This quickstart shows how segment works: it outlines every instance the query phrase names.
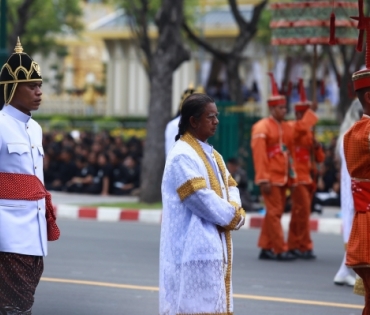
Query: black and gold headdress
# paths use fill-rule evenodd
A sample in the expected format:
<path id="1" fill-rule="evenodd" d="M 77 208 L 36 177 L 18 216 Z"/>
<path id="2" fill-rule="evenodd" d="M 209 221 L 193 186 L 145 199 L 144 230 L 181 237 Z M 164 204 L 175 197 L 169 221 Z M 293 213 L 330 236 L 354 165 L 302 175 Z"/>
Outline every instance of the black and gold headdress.
<path id="1" fill-rule="evenodd" d="M 8 59 L 6 63 L 2 66 L 0 74 L 0 101 L 2 97 L 5 104 L 9 104 L 13 97 L 18 83 L 25 82 L 42 82 L 40 67 L 29 55 L 24 52 L 18 37 L 17 43 L 15 47 L 14 52 Z"/>
<path id="2" fill-rule="evenodd" d="M 184 91 L 181 97 L 179 109 L 181 112 L 181 110 L 183 103 L 187 97 L 194 93 L 204 93 L 204 90 L 202 86 L 199 86 L 196 88 L 195 89 L 192 83 L 190 83 L 188 88 Z"/>

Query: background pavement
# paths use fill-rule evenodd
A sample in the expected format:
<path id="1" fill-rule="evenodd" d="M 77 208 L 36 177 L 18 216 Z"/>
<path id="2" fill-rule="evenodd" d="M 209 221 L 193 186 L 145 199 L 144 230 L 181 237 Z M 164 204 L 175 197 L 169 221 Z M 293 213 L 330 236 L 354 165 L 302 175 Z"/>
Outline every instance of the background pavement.
<path id="1" fill-rule="evenodd" d="M 87 219 L 101 221 L 136 221 L 146 223 L 155 223 L 159 224 L 161 221 L 161 210 L 147 209 L 124 209 L 117 207 L 91 206 L 95 204 L 124 203 L 128 202 L 133 203 L 138 202 L 138 197 L 132 197 L 89 195 L 64 193 L 51 191 L 58 218 L 79 219 Z M 339 216 L 340 212 L 340 208 L 336 207 L 323 207 L 322 214 L 312 213 L 310 221 L 310 230 L 321 233 L 341 234 L 342 230 L 342 222 Z M 264 216 L 256 212 L 246 214 L 246 222 L 243 229 L 256 228 L 260 228 L 262 224 Z M 289 226 L 290 218 L 290 213 L 283 214 L 282 221 L 283 230 L 287 231 Z"/>

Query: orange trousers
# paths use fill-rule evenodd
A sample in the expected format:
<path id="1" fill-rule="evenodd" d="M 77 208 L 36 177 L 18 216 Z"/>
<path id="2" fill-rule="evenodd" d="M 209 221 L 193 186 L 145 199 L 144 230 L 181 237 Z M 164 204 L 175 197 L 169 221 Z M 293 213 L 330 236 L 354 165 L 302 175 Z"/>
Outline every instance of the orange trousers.
<path id="1" fill-rule="evenodd" d="M 288 249 L 291 250 L 297 249 L 301 251 L 307 251 L 313 249 L 313 245 L 310 234 L 310 220 L 312 196 L 311 189 L 311 185 L 298 184 L 294 189 L 291 196 L 292 202 L 291 214 L 291 218 L 289 227 L 288 240 Z"/>
<path id="2" fill-rule="evenodd" d="M 284 186 L 277 186 L 271 185 L 271 192 L 268 194 L 262 193 L 263 198 L 265 203 L 266 213 L 262 226 L 258 243 L 258 246 L 263 249 L 271 249 L 277 254 L 287 251 L 287 246 L 284 241 L 284 237 L 283 230 L 281 223 L 281 217 L 284 212 L 285 205 L 286 201 L 286 192 L 287 188 Z"/>
<path id="3" fill-rule="evenodd" d="M 365 305 L 363 310 L 362 315 L 370 315 L 370 268 L 366 268 L 368 267 L 364 268 L 353 268 L 354 271 L 362 278 L 365 290 Z"/>

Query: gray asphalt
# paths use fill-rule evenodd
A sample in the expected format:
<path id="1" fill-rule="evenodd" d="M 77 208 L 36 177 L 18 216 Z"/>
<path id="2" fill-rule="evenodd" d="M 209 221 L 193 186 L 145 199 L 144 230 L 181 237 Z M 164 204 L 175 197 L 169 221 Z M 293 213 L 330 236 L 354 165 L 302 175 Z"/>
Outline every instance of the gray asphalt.
<path id="1" fill-rule="evenodd" d="M 160 226 L 138 223 L 116 222 L 112 223 L 78 220 L 58 220 L 63 235 L 59 241 L 49 243 L 49 255 L 45 260 L 44 280 L 41 281 L 36 293 L 36 300 L 33 311 L 34 315 L 69 315 L 128 314 L 147 315 L 158 314 L 158 261 Z M 240 230 L 233 234 L 234 250 L 233 283 L 234 293 L 244 296 L 234 299 L 234 314 L 273 315 L 293 314 L 308 315 L 354 315 L 361 314 L 361 309 L 341 307 L 337 303 L 359 306 L 363 304 L 363 298 L 352 293 L 352 288 L 335 286 L 332 281 L 342 259 L 343 251 L 342 239 L 340 235 L 312 234 L 318 259 L 314 261 L 274 262 L 257 260 L 258 250 L 256 246 L 259 230 Z M 338 306 L 320 306 L 317 302 L 331 302 Z M 69 280 L 88 281 L 87 284 L 73 283 Z M 67 279 L 68 283 L 59 283 L 60 279 Z M 141 286 L 134 289 L 127 285 Z M 314 301 L 312 306 L 307 301 Z M 271 298 L 279 299 L 274 302 Z"/>

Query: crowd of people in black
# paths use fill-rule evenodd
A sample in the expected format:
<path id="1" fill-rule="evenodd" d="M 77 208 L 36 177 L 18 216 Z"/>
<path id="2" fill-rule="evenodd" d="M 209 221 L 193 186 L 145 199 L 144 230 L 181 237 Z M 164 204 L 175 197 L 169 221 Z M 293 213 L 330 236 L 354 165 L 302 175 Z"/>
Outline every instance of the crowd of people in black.
<path id="1" fill-rule="evenodd" d="M 56 132 L 44 133 L 43 145 L 45 154 L 44 159 L 44 177 L 46 190 L 90 194 L 113 195 L 138 195 L 140 187 L 140 167 L 143 150 L 143 141 L 134 137 L 125 142 L 120 136 L 113 137 L 106 131 L 95 133 L 83 131 L 76 133 Z M 316 175 L 317 189 L 312 206 L 314 211 L 319 212 L 323 205 L 339 206 L 340 187 L 339 168 L 335 154 L 336 138 L 325 148 L 326 161 L 318 167 Z M 245 171 L 241 169 L 236 158 L 227 160 L 227 166 L 229 170 L 237 180 L 243 201 L 243 206 L 250 211 L 256 210 L 252 205 L 252 199 L 248 192 L 247 183 L 249 179 Z"/>
<path id="2" fill-rule="evenodd" d="M 44 151 L 44 179 L 46 189 L 52 191 L 59 191 L 90 194 L 113 195 L 137 195 L 140 187 L 140 164 L 142 156 L 143 145 L 141 140 L 134 137 L 126 141 L 119 137 L 112 137 L 105 131 L 97 133 L 76 131 L 72 133 L 64 133 L 58 132 L 44 133 L 43 143 Z"/>
<path id="3" fill-rule="evenodd" d="M 320 213 L 320 210 L 323 205 L 328 206 L 340 206 L 340 161 L 337 150 L 337 137 L 334 137 L 331 142 L 324 146 L 325 154 L 325 159 L 323 163 L 318 166 L 317 174 L 315 174 L 316 184 L 316 191 L 313 202 L 313 210 L 318 209 Z"/>

